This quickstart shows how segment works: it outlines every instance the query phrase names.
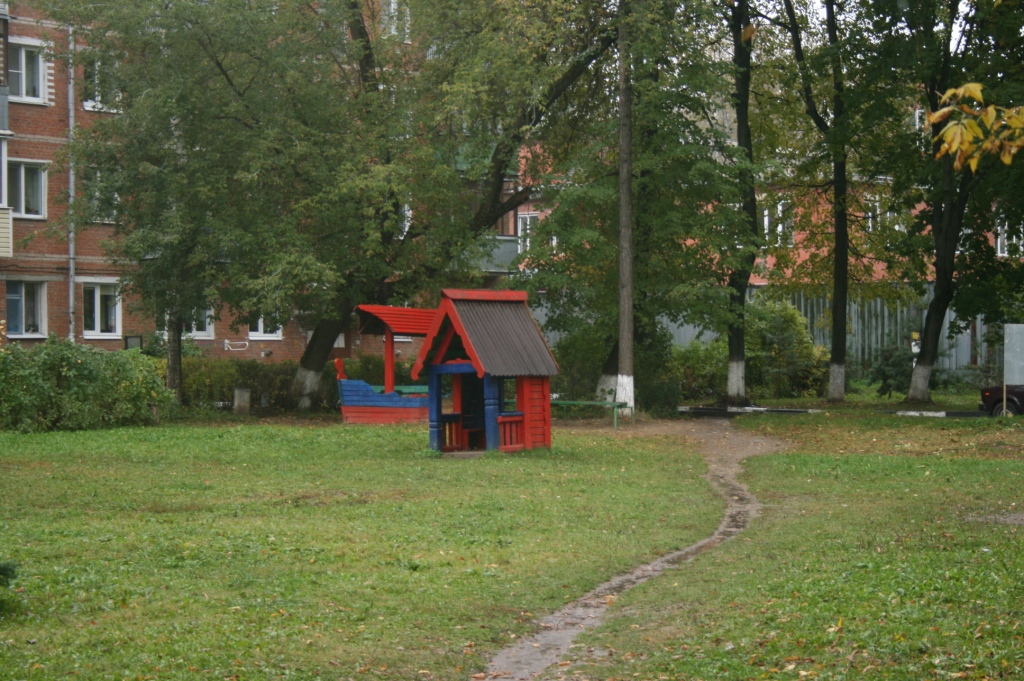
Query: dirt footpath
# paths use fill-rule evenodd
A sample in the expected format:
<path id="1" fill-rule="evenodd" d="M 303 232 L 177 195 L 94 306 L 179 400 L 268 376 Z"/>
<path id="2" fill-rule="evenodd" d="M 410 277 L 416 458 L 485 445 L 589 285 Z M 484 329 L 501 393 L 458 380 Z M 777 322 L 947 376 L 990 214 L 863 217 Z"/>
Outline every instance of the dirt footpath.
<path id="1" fill-rule="evenodd" d="M 618 594 L 731 538 L 743 530 L 758 513 L 759 503 L 738 480 L 742 460 L 750 456 L 778 451 L 784 446 L 780 441 L 752 435 L 734 429 L 724 418 L 672 421 L 655 421 L 620 431 L 623 437 L 654 435 L 666 435 L 680 438 L 679 446 L 694 444 L 700 448 L 709 470 L 705 477 L 728 502 L 726 513 L 717 530 L 709 537 L 605 582 L 586 595 L 541 620 L 539 633 L 498 652 L 488 664 L 486 677 L 524 681 L 532 679 L 565 656 L 579 632 L 600 624 L 607 609 Z"/>

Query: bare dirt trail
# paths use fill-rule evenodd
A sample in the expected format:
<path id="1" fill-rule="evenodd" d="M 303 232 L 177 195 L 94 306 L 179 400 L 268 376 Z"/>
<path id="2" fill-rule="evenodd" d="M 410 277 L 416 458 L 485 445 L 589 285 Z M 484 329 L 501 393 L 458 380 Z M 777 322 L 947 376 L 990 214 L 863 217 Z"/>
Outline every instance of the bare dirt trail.
<path id="1" fill-rule="evenodd" d="M 473 677 L 529 681 L 566 656 L 578 633 L 600 624 L 608 607 L 615 599 L 616 595 L 692 558 L 740 533 L 758 513 L 759 502 L 738 480 L 742 460 L 750 456 L 778 451 L 783 448 L 783 443 L 769 438 L 755 436 L 736 430 L 725 419 L 704 419 L 700 420 L 664 421 L 642 424 L 623 432 L 624 436 L 667 435 L 697 442 L 709 470 L 705 477 L 728 502 L 724 518 L 717 529 L 711 536 L 605 582 L 584 596 L 541 620 L 539 633 L 498 652 L 488 665 L 486 674 Z"/>

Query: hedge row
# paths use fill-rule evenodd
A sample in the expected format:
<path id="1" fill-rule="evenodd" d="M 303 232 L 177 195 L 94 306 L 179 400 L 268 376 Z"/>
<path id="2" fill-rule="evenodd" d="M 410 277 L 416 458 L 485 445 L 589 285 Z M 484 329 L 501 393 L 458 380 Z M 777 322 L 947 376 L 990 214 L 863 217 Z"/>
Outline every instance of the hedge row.
<path id="1" fill-rule="evenodd" d="M 15 343 L 0 349 L 0 429 L 27 432 L 92 429 L 144 424 L 154 421 L 158 408 L 171 404 L 171 395 L 164 389 L 161 363 L 136 351 L 110 352 L 52 336 L 46 341 L 27 349 Z"/>

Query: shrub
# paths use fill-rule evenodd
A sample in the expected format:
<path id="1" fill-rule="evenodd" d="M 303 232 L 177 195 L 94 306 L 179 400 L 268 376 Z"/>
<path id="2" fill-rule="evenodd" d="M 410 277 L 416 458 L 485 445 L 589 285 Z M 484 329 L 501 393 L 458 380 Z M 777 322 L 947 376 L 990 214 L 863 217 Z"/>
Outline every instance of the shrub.
<path id="1" fill-rule="evenodd" d="M 828 379 L 828 354 L 825 348 L 813 344 L 806 319 L 789 302 L 754 300 L 746 308 L 746 390 L 751 399 L 823 395 Z M 671 364 L 672 375 L 679 385 L 681 396 L 686 399 L 708 402 L 724 399 L 727 387 L 728 345 L 724 336 L 708 342 L 695 341 L 687 346 L 674 348 Z"/>
<path id="2" fill-rule="evenodd" d="M 384 385 L 384 357 L 379 355 L 361 355 L 357 357 L 345 360 L 345 371 L 347 378 L 355 380 L 362 380 L 371 385 Z M 416 360 L 411 359 L 404 361 L 397 359 L 395 363 L 395 385 L 426 385 L 426 377 L 425 372 L 417 382 L 411 378 L 411 370 Z M 333 372 L 332 366 L 332 376 L 337 376 Z"/>
<path id="3" fill-rule="evenodd" d="M 815 346 L 809 331 L 808 322 L 792 304 L 782 301 L 756 299 L 747 307 L 745 336 L 746 346 L 746 376 L 748 396 L 755 399 L 822 395 L 828 380 L 828 356 L 824 348 Z"/>
<path id="4" fill-rule="evenodd" d="M 268 413 L 292 410 L 296 403 L 296 396 L 293 390 L 293 382 L 297 367 L 297 362 L 262 363 L 255 360 L 241 360 L 193 356 L 182 359 L 184 398 L 186 405 L 210 407 L 233 402 L 235 387 L 248 388 L 251 392 L 250 399 L 254 411 Z M 337 394 L 336 373 L 332 364 L 328 363 L 322 375 L 320 389 L 314 397 L 311 408 L 318 411 L 329 410 L 337 406 Z"/>
<path id="5" fill-rule="evenodd" d="M 716 400 L 726 394 L 728 349 L 725 339 L 720 338 L 707 342 L 695 341 L 686 346 L 677 346 L 673 348 L 669 370 L 680 387 L 680 396 L 687 400 L 710 401 Z"/>
<path id="6" fill-rule="evenodd" d="M 638 331 L 635 338 L 634 379 L 638 407 L 655 413 L 676 409 L 679 401 L 679 386 L 671 371 L 673 352 L 670 334 L 660 324 L 643 332 Z M 552 378 L 552 392 L 561 399 L 587 401 L 595 400 L 595 390 L 611 348 L 593 327 L 588 327 L 562 338 L 553 349 L 559 368 L 559 374 Z"/>
<path id="7" fill-rule="evenodd" d="M 903 394 L 908 394 L 911 381 L 914 363 L 914 355 L 910 348 L 905 345 L 891 342 L 877 351 L 869 372 L 869 381 L 880 383 L 877 393 L 880 397 L 890 396 L 894 391 Z"/>
<path id="8" fill-rule="evenodd" d="M 0 396 L 0 428 L 25 432 L 89 429 L 149 423 L 154 419 L 154 408 L 170 404 L 170 395 L 163 387 L 159 362 L 143 355 L 137 350 L 110 352 L 52 336 L 46 341 L 27 350 L 16 344 L 0 349 L 0 383 L 6 388 Z"/>

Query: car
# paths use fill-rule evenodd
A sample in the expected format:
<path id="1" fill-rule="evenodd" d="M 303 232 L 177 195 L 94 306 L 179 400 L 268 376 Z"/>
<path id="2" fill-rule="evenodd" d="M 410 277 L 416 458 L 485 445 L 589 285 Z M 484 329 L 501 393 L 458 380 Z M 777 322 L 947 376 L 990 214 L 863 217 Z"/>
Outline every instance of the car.
<path id="1" fill-rule="evenodd" d="M 1016 415 L 1024 413 L 1024 385 L 1015 384 L 1006 386 L 1005 408 L 1003 401 L 1003 386 L 999 385 L 980 389 L 982 402 L 978 409 L 993 416 Z"/>

